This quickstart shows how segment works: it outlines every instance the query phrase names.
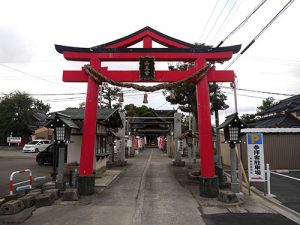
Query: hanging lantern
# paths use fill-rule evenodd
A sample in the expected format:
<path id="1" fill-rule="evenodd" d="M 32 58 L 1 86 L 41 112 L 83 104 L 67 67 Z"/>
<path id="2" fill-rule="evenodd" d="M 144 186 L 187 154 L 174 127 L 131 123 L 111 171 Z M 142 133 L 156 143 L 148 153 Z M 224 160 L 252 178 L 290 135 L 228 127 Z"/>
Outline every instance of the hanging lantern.
<path id="1" fill-rule="evenodd" d="M 176 91 L 172 90 L 170 92 L 170 100 L 176 100 L 175 92 Z"/>
<path id="2" fill-rule="evenodd" d="M 120 102 L 124 102 L 124 99 L 122 91 L 119 95 L 119 97 L 118 101 Z"/>
<path id="3" fill-rule="evenodd" d="M 148 102 L 148 96 L 146 92 L 144 95 L 143 103 L 147 104 Z"/>

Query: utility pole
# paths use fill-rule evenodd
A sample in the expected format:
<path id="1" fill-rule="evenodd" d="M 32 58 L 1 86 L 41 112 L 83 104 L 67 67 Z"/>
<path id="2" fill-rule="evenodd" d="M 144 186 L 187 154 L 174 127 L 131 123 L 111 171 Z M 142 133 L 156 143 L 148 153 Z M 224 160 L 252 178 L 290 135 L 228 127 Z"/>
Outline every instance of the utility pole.
<path id="1" fill-rule="evenodd" d="M 241 155 L 240 146 L 238 143 L 237 147 L 238 151 L 238 171 L 239 187 L 239 191 L 243 190 L 242 189 L 242 170 L 240 162 L 241 162 Z M 234 96 L 235 106 L 235 110 L 236 114 L 238 111 L 237 104 L 237 100 L 236 83 L 234 82 L 232 83 L 231 84 L 234 91 Z"/>
<path id="2" fill-rule="evenodd" d="M 223 172 L 221 154 L 220 141 L 220 137 L 219 130 L 217 129 L 219 126 L 219 116 L 218 109 L 217 90 L 217 85 L 215 81 L 213 84 L 213 89 L 214 93 L 213 98 L 214 96 L 213 105 L 215 118 L 216 136 L 216 144 L 217 162 L 217 169 L 216 171 L 219 178 L 219 184 L 221 185 L 224 183 L 223 178 Z"/>

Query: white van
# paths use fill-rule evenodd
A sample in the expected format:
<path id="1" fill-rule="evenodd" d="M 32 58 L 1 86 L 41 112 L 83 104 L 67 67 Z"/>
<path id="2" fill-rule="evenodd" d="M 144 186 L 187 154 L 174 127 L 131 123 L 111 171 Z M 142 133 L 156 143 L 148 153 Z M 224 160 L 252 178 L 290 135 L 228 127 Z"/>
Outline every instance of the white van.
<path id="1" fill-rule="evenodd" d="M 42 151 L 51 144 L 51 141 L 49 140 L 42 139 L 39 139 L 31 141 L 30 142 L 26 144 L 23 148 L 23 151 L 24 153 L 29 152 L 38 152 Z"/>

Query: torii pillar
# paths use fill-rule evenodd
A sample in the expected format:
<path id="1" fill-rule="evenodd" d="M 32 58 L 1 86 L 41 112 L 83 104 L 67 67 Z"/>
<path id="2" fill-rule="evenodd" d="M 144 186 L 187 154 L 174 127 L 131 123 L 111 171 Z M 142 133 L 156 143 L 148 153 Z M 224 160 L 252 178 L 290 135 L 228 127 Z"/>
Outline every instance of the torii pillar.
<path id="1" fill-rule="evenodd" d="M 213 153 L 212 130 L 211 121 L 209 91 L 209 83 L 206 75 L 196 84 L 197 107 L 198 121 L 199 142 L 200 158 L 200 166 L 201 170 L 200 183 L 200 196 L 212 198 L 218 196 L 219 190 L 218 178 L 215 174 Z M 205 65 L 205 61 L 202 59 L 198 59 L 195 64 L 197 69 L 201 69 Z"/>
<path id="2" fill-rule="evenodd" d="M 78 191 L 80 195 L 90 195 L 94 193 L 95 179 L 93 172 L 93 163 L 95 151 L 95 140 L 97 120 L 98 97 L 99 91 L 99 86 L 97 82 L 90 77 L 88 77 L 87 88 L 86 103 L 84 113 L 84 124 L 82 134 L 82 138 L 81 153 L 79 174 L 78 181 Z M 101 63 L 99 59 L 95 57 L 90 59 L 90 65 L 96 69 L 100 69 Z"/>

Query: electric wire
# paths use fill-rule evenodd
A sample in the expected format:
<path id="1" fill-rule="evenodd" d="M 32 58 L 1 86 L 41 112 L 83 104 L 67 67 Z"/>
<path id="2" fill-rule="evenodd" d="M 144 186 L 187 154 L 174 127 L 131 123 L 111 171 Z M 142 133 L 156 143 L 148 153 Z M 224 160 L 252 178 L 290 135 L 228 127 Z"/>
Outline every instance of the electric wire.
<path id="1" fill-rule="evenodd" d="M 232 18 L 234 18 L 235 15 L 239 10 L 241 6 L 244 2 L 246 0 L 237 0 L 238 2 L 237 8 L 236 6 L 233 11 L 233 12 L 226 23 L 225 22 L 224 26 L 221 27 L 220 34 L 225 33 L 222 31 L 226 30 L 227 27 L 230 22 L 231 22 Z M 216 37 L 216 35 L 214 39 L 218 38 Z"/>
<path id="2" fill-rule="evenodd" d="M 224 25 L 228 20 L 228 19 L 232 12 L 234 7 L 235 7 L 235 6 L 237 2 L 237 0 L 231 5 L 231 6 L 226 16 L 223 21 L 220 25 L 215 33 L 213 40 L 212 38 L 212 43 L 216 41 L 215 40 L 217 37 L 220 31 L 224 26 Z"/>
<path id="3" fill-rule="evenodd" d="M 297 95 L 295 94 L 289 94 L 283 93 L 273 92 L 261 91 L 257 90 L 253 90 L 241 88 L 236 88 L 237 90 L 250 92 L 257 93 L 269 94 L 274 95 L 278 95 L 291 97 Z M 219 87 L 227 89 L 232 89 L 231 87 L 221 86 L 219 84 Z"/>
<path id="4" fill-rule="evenodd" d="M 199 36 L 199 40 L 201 40 L 208 26 L 208 24 L 209 24 L 213 14 L 214 14 L 217 4 L 218 6 L 219 0 L 217 0 L 211 13 L 210 16 L 209 16 L 205 26 L 202 32 L 200 38 Z"/>
<path id="5" fill-rule="evenodd" d="M 260 4 L 256 6 L 252 12 L 235 28 L 216 46 L 219 47 L 226 41 L 226 40 L 240 29 L 258 10 L 267 0 L 263 0 Z"/>
<path id="6" fill-rule="evenodd" d="M 223 8 L 217 17 L 217 18 L 214 23 L 211 27 L 211 28 L 207 34 L 204 39 L 204 44 L 211 33 L 213 29 L 221 17 L 221 16 L 223 13 L 225 9 L 229 2 L 229 0 L 227 0 L 227 1 L 224 6 Z"/>
<path id="7" fill-rule="evenodd" d="M 4 67 L 17 72 L 25 75 L 31 77 L 42 80 L 46 82 L 52 83 L 53 84 L 62 86 L 66 88 L 73 89 L 77 89 L 75 88 L 69 87 L 60 83 L 49 80 L 35 75 L 33 75 L 27 72 L 23 71 L 19 69 L 17 69 L 13 67 L 0 63 L 0 66 Z"/>
<path id="8" fill-rule="evenodd" d="M 248 97 L 253 98 L 262 99 L 266 99 L 266 97 L 257 96 L 251 95 L 249 95 L 237 93 L 238 96 Z M 222 91 L 225 93 L 234 95 L 234 93 L 225 91 Z M 273 98 L 276 100 L 280 100 L 281 99 Z"/>
<path id="9" fill-rule="evenodd" d="M 275 15 L 269 22 L 254 38 L 237 56 L 227 65 L 225 69 L 227 69 L 231 66 L 247 51 L 255 42 L 272 24 L 286 9 L 290 7 L 290 5 L 296 0 L 291 0 Z"/>

